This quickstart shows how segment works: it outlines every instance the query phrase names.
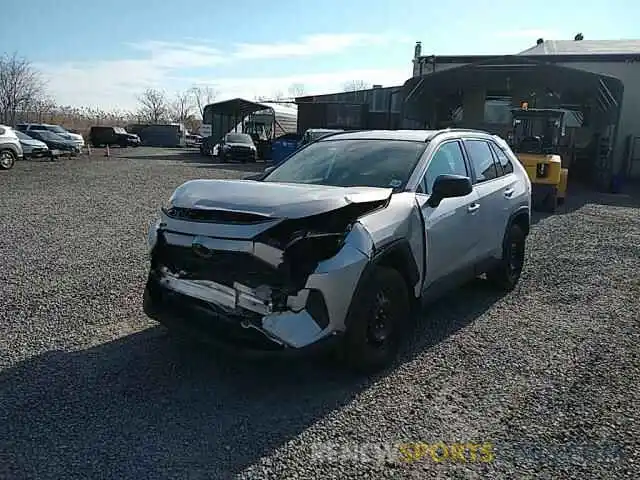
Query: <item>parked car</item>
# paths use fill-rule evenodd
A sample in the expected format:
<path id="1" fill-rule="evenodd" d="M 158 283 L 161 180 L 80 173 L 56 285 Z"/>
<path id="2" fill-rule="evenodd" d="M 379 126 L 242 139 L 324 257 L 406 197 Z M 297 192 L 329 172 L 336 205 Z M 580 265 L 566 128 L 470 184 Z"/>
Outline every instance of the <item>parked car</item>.
<path id="1" fill-rule="evenodd" d="M 30 159 L 46 157 L 51 157 L 51 154 L 47 144 L 39 140 L 33 138 L 29 136 L 23 132 L 16 130 L 15 133 L 17 136 L 23 149 L 24 158 L 30 158 Z"/>
<path id="2" fill-rule="evenodd" d="M 14 129 L 8 126 L 0 125 L 0 169 L 4 170 L 8 170 L 14 167 L 16 161 L 23 158 L 23 150 L 19 140 Z"/>
<path id="3" fill-rule="evenodd" d="M 199 147 L 201 146 L 203 141 L 203 137 L 199 135 L 195 134 L 187 134 L 186 137 L 186 145 L 189 147 Z"/>
<path id="4" fill-rule="evenodd" d="M 258 180 L 191 180 L 176 189 L 148 234 L 151 264 L 144 296 L 145 314 L 174 330 L 185 332 L 223 347 L 295 353 L 332 344 L 350 366 L 373 371 L 390 364 L 409 329 L 411 315 L 422 302 L 431 300 L 463 282 L 485 273 L 490 283 L 507 292 L 516 286 L 525 263 L 525 242 L 530 228 L 531 184 L 526 172 L 505 141 L 482 131 L 448 129 L 437 131 L 365 131 L 334 134 L 305 146 Z"/>
<path id="5" fill-rule="evenodd" d="M 228 133 L 223 138 L 218 147 L 217 153 L 223 162 L 229 161 L 254 162 L 257 160 L 257 149 L 250 135 L 242 133 Z"/>
<path id="6" fill-rule="evenodd" d="M 140 145 L 140 139 L 138 135 L 127 132 L 123 127 L 105 126 L 92 126 L 89 135 L 89 142 L 95 147 L 100 147 L 108 145 L 118 145 L 121 147 L 125 147 L 132 146 L 136 147 Z"/>
<path id="7" fill-rule="evenodd" d="M 84 139 L 81 134 L 72 133 L 58 125 L 46 124 L 25 123 L 17 125 L 17 129 L 24 132 L 33 137 L 31 134 L 34 130 L 41 131 L 49 131 L 54 133 L 65 139 L 72 141 L 78 148 L 78 153 L 85 145 Z"/>
<path id="8" fill-rule="evenodd" d="M 67 155 L 75 155 L 79 153 L 80 149 L 76 143 L 48 130 L 29 130 L 29 136 L 45 143 L 50 151 L 50 157 L 54 159 L 66 154 Z"/>

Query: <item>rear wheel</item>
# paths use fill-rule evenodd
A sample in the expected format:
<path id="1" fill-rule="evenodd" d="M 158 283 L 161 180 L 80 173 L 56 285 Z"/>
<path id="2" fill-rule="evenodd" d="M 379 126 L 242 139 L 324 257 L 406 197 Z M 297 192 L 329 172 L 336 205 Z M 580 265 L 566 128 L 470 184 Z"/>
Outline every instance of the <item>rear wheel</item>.
<path id="1" fill-rule="evenodd" d="M 525 253 L 526 237 L 521 227 L 517 225 L 511 225 L 504 242 L 502 258 L 499 264 L 492 270 L 486 273 L 488 280 L 498 288 L 504 291 L 510 291 L 514 289 L 518 282 L 524 266 L 525 258 Z"/>
<path id="2" fill-rule="evenodd" d="M 10 150 L 2 150 L 0 153 L 0 169 L 7 170 L 11 169 L 15 165 L 16 159 L 16 155 Z"/>
<path id="3" fill-rule="evenodd" d="M 547 195 L 542 203 L 541 208 L 542 211 L 550 213 L 555 213 L 558 203 L 558 199 L 557 192 L 555 190 Z"/>
<path id="4" fill-rule="evenodd" d="M 346 321 L 347 327 L 343 347 L 343 357 L 351 368 L 360 372 L 371 373 L 389 366 L 397 355 L 405 325 L 409 323 L 410 308 L 408 288 L 404 279 L 396 270 L 385 267 L 374 267 L 372 274 L 363 279 L 356 292 Z"/>

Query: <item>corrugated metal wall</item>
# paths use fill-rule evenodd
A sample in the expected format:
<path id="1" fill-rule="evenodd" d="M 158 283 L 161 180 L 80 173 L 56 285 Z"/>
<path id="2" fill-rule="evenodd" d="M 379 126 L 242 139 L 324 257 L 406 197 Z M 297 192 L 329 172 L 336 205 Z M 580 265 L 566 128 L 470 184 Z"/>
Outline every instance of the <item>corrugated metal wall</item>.
<path id="1" fill-rule="evenodd" d="M 351 92 L 342 92 L 322 95 L 303 97 L 296 99 L 298 106 L 298 129 L 300 133 L 309 128 L 341 128 L 386 129 L 396 129 L 401 127 L 402 97 L 402 87 L 383 87 Z M 317 105 L 326 104 L 322 107 Z"/>

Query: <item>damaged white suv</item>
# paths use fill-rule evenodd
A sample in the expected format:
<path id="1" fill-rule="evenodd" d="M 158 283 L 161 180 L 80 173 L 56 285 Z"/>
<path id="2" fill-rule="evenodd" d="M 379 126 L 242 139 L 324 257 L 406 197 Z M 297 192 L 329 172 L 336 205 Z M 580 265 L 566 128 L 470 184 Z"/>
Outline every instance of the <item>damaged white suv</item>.
<path id="1" fill-rule="evenodd" d="M 221 345 L 261 351 L 298 352 L 332 343 L 352 366 L 370 370 L 384 367 L 394 359 L 402 336 L 408 332 L 413 308 L 484 272 L 495 285 L 508 291 L 517 284 L 524 262 L 525 240 L 530 227 L 531 185 L 524 169 L 503 139 L 480 131 L 449 129 L 437 131 L 365 131 L 338 133 L 309 144 L 257 180 L 192 180 L 177 188 L 148 234 L 151 263 L 144 299 L 145 314 L 171 328 L 194 334 L 197 338 Z"/>

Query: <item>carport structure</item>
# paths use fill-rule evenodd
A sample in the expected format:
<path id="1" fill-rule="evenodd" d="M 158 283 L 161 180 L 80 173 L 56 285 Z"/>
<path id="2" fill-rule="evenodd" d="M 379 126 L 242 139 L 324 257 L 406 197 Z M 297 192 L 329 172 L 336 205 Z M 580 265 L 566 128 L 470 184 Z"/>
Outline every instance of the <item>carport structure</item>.
<path id="1" fill-rule="evenodd" d="M 485 114 L 485 99 L 498 98 L 508 99 L 512 107 L 518 107 L 525 101 L 530 108 L 559 108 L 582 112 L 583 125 L 572 133 L 570 141 L 575 145 L 576 136 L 583 139 L 583 145 L 576 153 L 570 168 L 570 176 L 579 177 L 592 183 L 599 188 L 609 190 L 613 178 L 623 167 L 613 159 L 622 158 L 622 152 L 614 152 L 624 90 L 623 83 L 617 78 L 517 56 L 503 56 L 410 78 L 404 85 L 403 122 L 410 128 L 438 128 L 453 127 L 478 128 L 504 135 L 511 129 L 511 124 L 486 123 Z M 462 112 L 462 118 L 456 118 L 452 113 L 457 110 Z"/>
<path id="2" fill-rule="evenodd" d="M 267 105 L 238 98 L 233 99 L 206 105 L 203 111 L 203 123 L 211 126 L 211 136 L 216 143 L 227 133 L 231 131 L 243 131 L 243 121 L 247 116 L 260 111 L 270 110 L 273 115 L 274 124 L 276 120 L 276 115 L 274 109 Z"/>

